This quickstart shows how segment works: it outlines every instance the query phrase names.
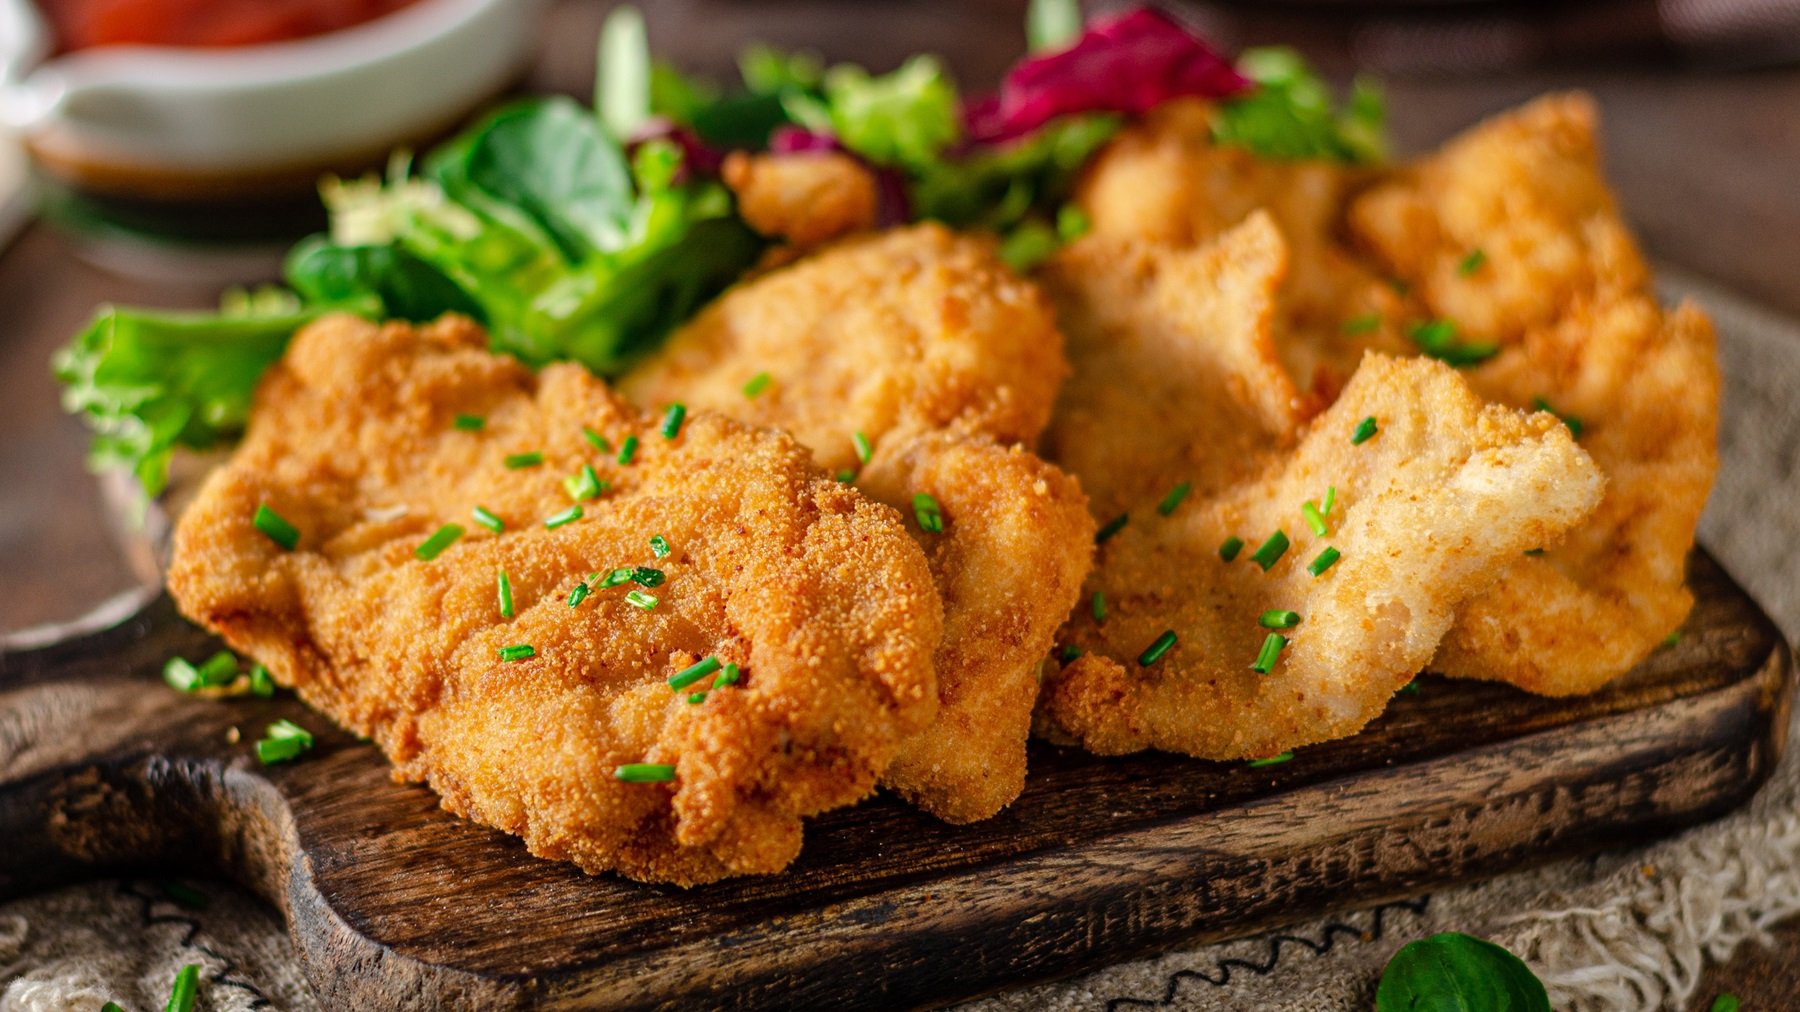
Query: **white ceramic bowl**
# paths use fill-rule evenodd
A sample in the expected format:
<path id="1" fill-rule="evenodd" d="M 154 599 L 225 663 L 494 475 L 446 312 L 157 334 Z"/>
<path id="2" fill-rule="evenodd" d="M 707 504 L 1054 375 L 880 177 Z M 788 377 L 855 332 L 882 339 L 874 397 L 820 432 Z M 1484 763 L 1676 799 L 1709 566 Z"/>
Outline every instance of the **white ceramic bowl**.
<path id="1" fill-rule="evenodd" d="M 40 168 L 88 190 L 139 197 L 187 199 L 251 194 L 310 184 L 321 171 L 354 169 L 375 162 L 394 145 L 426 140 L 446 130 L 514 80 L 531 50 L 545 0 L 423 0 L 384 17 L 335 32 L 293 41 L 224 49 L 124 46 L 87 49 L 49 59 L 52 42 L 44 21 L 30 0 L 0 0 L 0 119 L 20 131 Z"/>

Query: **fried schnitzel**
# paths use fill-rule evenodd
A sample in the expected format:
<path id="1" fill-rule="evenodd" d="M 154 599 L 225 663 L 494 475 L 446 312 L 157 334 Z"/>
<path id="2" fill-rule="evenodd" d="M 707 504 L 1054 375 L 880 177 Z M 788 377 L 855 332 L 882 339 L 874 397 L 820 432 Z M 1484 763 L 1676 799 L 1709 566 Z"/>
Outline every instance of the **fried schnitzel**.
<path id="1" fill-rule="evenodd" d="M 332 316 L 303 330 L 264 381 L 246 440 L 180 521 L 168 586 L 183 612 L 268 666 L 277 679 L 353 732 L 373 738 L 405 779 L 429 782 L 450 810 L 522 837 L 532 854 L 681 886 L 786 867 L 801 848 L 802 818 L 867 796 L 905 737 L 928 726 L 938 707 L 930 655 L 941 639 L 941 611 L 928 563 L 893 512 L 822 474 L 793 439 L 703 412 L 663 423 L 620 402 L 578 365 L 551 365 L 535 375 L 517 361 L 488 353 L 479 327 L 454 316 L 422 328 Z M 267 506 L 299 533 L 287 552 L 254 519 Z M 673 782 L 624 782 L 619 767 L 639 763 Z M 698 665 L 706 677 L 675 691 L 667 679 Z"/>

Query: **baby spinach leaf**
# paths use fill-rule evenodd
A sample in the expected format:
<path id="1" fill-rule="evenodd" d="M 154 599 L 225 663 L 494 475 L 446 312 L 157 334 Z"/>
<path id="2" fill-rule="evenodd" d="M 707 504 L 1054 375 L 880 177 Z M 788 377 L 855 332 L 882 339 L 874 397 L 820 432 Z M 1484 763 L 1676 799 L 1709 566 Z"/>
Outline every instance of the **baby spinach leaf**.
<path id="1" fill-rule="evenodd" d="M 1496 944 L 1464 934 L 1447 931 L 1406 945 L 1390 960 L 1381 978 L 1376 997 L 1376 1012 L 1551 1012 L 1546 989 L 1521 959 Z"/>
<path id="2" fill-rule="evenodd" d="M 405 249 L 394 245 L 334 245 L 322 236 L 314 236 L 297 245 L 286 260 L 285 275 L 289 284 L 311 304 L 335 304 L 366 297 L 377 298 L 388 316 L 416 322 L 427 322 L 449 311 L 485 320 L 483 309 L 438 269 Z"/>

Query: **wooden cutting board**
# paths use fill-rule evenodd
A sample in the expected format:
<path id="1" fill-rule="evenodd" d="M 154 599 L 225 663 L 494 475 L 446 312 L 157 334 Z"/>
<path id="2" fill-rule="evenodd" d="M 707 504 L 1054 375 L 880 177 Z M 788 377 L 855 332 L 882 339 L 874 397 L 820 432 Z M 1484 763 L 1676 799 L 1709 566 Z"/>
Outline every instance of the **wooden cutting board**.
<path id="1" fill-rule="evenodd" d="M 202 657 L 215 645 L 159 599 L 121 627 L 39 649 L 0 654 L 0 897 L 141 866 L 234 877 L 284 910 L 307 975 L 328 1009 L 714 1006 L 744 1008 L 932 1005 L 1077 971 L 1180 944 L 1252 933 L 1329 909 L 1365 905 L 1554 858 L 1647 839 L 1720 814 L 1750 797 L 1783 749 L 1791 675 L 1787 649 L 1774 625 L 1705 553 L 1695 553 L 1690 570 L 1699 602 L 1683 636 L 1605 693 L 1564 701 L 1429 677 L 1360 736 L 1304 750 L 1289 763 L 1259 769 L 1151 754 L 1110 760 L 1034 745 L 1028 790 L 1006 813 L 979 825 L 951 828 L 886 797 L 812 821 L 803 856 L 787 874 L 685 890 L 641 885 L 530 857 L 514 839 L 442 813 L 428 789 L 394 784 L 376 748 L 335 729 L 291 697 L 205 701 L 166 689 L 159 670 L 169 656 Z M 296 764 L 260 767 L 249 744 L 269 721 L 285 716 L 317 731 L 318 746 Z"/>

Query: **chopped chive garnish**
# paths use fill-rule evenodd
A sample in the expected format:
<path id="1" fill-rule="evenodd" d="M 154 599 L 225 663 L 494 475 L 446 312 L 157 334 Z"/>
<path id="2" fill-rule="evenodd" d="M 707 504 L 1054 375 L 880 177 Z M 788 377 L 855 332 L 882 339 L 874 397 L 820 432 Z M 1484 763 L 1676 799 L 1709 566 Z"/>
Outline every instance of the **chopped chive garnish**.
<path id="1" fill-rule="evenodd" d="M 727 663 L 720 676 L 715 681 L 712 688 L 716 689 L 735 684 L 739 681 L 741 674 L 740 665 Z"/>
<path id="2" fill-rule="evenodd" d="M 1232 562 L 1240 553 L 1245 544 L 1243 540 L 1236 536 L 1229 536 L 1221 545 L 1218 551 L 1221 559 L 1227 562 Z"/>
<path id="3" fill-rule="evenodd" d="M 648 567 L 634 567 L 631 571 L 631 580 L 636 583 L 646 588 L 654 588 L 662 584 L 666 578 L 666 574 L 661 570 Z"/>
<path id="4" fill-rule="evenodd" d="M 1457 328 L 1453 321 L 1439 318 L 1414 324 L 1408 331 L 1409 336 L 1427 357 L 1434 358 L 1454 367 L 1475 365 L 1492 357 L 1500 351 L 1498 345 L 1491 343 L 1468 343 L 1459 341 Z"/>
<path id="5" fill-rule="evenodd" d="M 522 469 L 541 465 L 544 459 L 543 453 L 535 451 L 530 451 L 507 455 L 504 459 L 504 466 L 509 469 Z"/>
<path id="6" fill-rule="evenodd" d="M 1078 646 L 1071 644 L 1062 647 L 1059 656 L 1061 661 L 1065 663 L 1070 662 L 1082 656 L 1083 652 Z"/>
<path id="7" fill-rule="evenodd" d="M 769 372 L 764 371 L 756 374 L 743 386 L 742 391 L 745 397 L 754 399 L 766 390 L 773 380 Z"/>
<path id="8" fill-rule="evenodd" d="M 584 515 L 583 508 L 578 504 L 550 516 L 544 522 L 544 528 L 549 529 L 555 529 L 581 519 Z"/>
<path id="9" fill-rule="evenodd" d="M 1251 555 L 1251 560 L 1261 567 L 1264 572 L 1269 571 L 1287 551 L 1290 541 L 1283 530 L 1278 529 Z"/>
<path id="10" fill-rule="evenodd" d="M 174 979 L 164 1012 L 193 1012 L 197 1001 L 200 969 L 199 964 L 187 964 L 180 969 Z"/>
<path id="11" fill-rule="evenodd" d="M 109 1000 L 102 1005 L 100 1012 L 126 1012 L 118 1003 Z"/>
<path id="12" fill-rule="evenodd" d="M 498 516 L 482 506 L 477 505 L 472 511 L 473 518 L 476 523 L 496 533 L 504 532 L 505 527 L 504 523 Z"/>
<path id="13" fill-rule="evenodd" d="M 485 427 L 486 421 L 484 417 L 467 414 L 457 414 L 453 421 L 453 425 L 456 429 L 464 431 L 480 431 Z"/>
<path id="14" fill-rule="evenodd" d="M 1543 556 L 1546 552 L 1545 548 L 1540 547 L 1527 550 L 1522 554 L 1529 557 L 1534 557 Z"/>
<path id="15" fill-rule="evenodd" d="M 1334 508 L 1337 495 L 1335 485 L 1330 485 L 1324 498 L 1321 504 L 1320 511 L 1324 516 L 1329 516 Z"/>
<path id="16" fill-rule="evenodd" d="M 613 450 L 610 442 L 603 436 L 591 427 L 584 426 L 582 431 L 584 439 L 596 450 L 603 453 L 609 453 Z"/>
<path id="17" fill-rule="evenodd" d="M 1308 565 L 1308 572 L 1315 577 L 1321 576 L 1328 570 L 1341 558 L 1341 554 L 1337 548 L 1328 546 L 1316 556 L 1314 560 Z"/>
<path id="18" fill-rule="evenodd" d="M 1159 503 L 1157 507 L 1158 513 L 1165 517 L 1170 516 L 1191 491 L 1191 483 L 1183 482 L 1172 488 Z"/>
<path id="19" fill-rule="evenodd" d="M 1263 613 L 1259 619 L 1259 623 L 1262 627 L 1270 629 L 1280 629 L 1291 628 L 1298 624 L 1300 617 L 1297 612 L 1290 610 L 1271 609 Z"/>
<path id="20" fill-rule="evenodd" d="M 637 435 L 627 435 L 623 441 L 616 459 L 619 464 L 630 464 L 640 443 Z"/>
<path id="21" fill-rule="evenodd" d="M 673 764 L 659 764 L 637 763 L 618 766 L 614 774 L 616 779 L 629 783 L 644 783 L 674 781 L 676 770 Z"/>
<path id="22" fill-rule="evenodd" d="M 266 730 L 269 737 L 277 739 L 293 739 L 302 740 L 309 748 L 313 742 L 313 737 L 309 731 L 292 721 L 283 719 L 269 724 Z"/>
<path id="23" fill-rule="evenodd" d="M 1584 424 L 1578 417 L 1557 411 L 1546 399 L 1540 396 L 1534 399 L 1534 410 L 1548 412 L 1554 415 L 1565 424 L 1573 437 L 1578 438 L 1583 434 Z"/>
<path id="24" fill-rule="evenodd" d="M 1487 258 L 1484 250 L 1478 248 L 1471 251 L 1458 263 L 1457 272 L 1460 276 L 1467 277 L 1472 275 L 1482 267 Z"/>
<path id="25" fill-rule="evenodd" d="M 929 533 L 941 533 L 944 529 L 943 519 L 939 502 L 929 493 L 916 493 L 913 498 L 913 503 L 915 518 L 922 530 Z"/>
<path id="26" fill-rule="evenodd" d="M 201 683 L 198 670 L 193 664 L 182 658 L 176 657 L 166 661 L 163 670 L 163 677 L 166 683 L 180 692 L 191 692 L 200 687 Z"/>
<path id="27" fill-rule="evenodd" d="M 1271 632 L 1266 637 L 1255 661 L 1252 666 L 1252 670 L 1260 674 L 1268 674 L 1273 668 L 1282 650 L 1290 641 L 1278 633 Z"/>
<path id="28" fill-rule="evenodd" d="M 687 410 L 684 404 L 676 402 L 668 406 L 660 431 L 664 438 L 670 440 L 677 438 L 684 422 Z"/>
<path id="29" fill-rule="evenodd" d="M 218 651 L 197 667 L 199 685 L 205 687 L 218 687 L 231 684 L 237 678 L 239 666 L 238 658 L 229 651 Z"/>
<path id="30" fill-rule="evenodd" d="M 1417 695 L 1422 690 L 1416 679 L 1407 683 L 1398 690 L 1398 694 L 1405 695 Z"/>
<path id="31" fill-rule="evenodd" d="M 631 581 L 633 570 L 629 568 L 618 568 L 610 571 L 600 581 L 598 586 L 602 589 L 608 589 Z"/>
<path id="32" fill-rule="evenodd" d="M 846 469 L 842 469 L 835 473 L 834 479 L 841 484 L 849 484 L 853 483 L 857 475 L 854 470 Z"/>
<path id="33" fill-rule="evenodd" d="M 868 464 L 872 457 L 872 447 L 866 435 L 859 430 L 852 433 L 852 441 L 857 458 L 864 465 Z"/>
<path id="34" fill-rule="evenodd" d="M 1305 521 L 1316 537 L 1323 537 L 1327 535 L 1329 529 L 1318 506 L 1312 500 L 1304 501 L 1301 512 Z"/>
<path id="35" fill-rule="evenodd" d="M 1684 637 L 1683 631 L 1678 630 L 1669 634 L 1660 644 L 1664 647 L 1671 647 L 1681 642 Z"/>
<path id="36" fill-rule="evenodd" d="M 599 477 L 591 465 L 585 465 L 576 474 L 566 477 L 563 482 L 565 490 L 571 498 L 579 501 L 597 499 L 608 487 Z"/>
<path id="37" fill-rule="evenodd" d="M 1374 416 L 1364 418 L 1357 426 L 1353 433 L 1351 441 L 1352 445 L 1359 445 L 1376 435 L 1378 431 L 1378 424 Z"/>
<path id="38" fill-rule="evenodd" d="M 1104 623 L 1107 615 L 1107 603 L 1103 592 L 1097 591 L 1092 595 L 1091 604 L 1092 615 L 1096 623 Z"/>
<path id="39" fill-rule="evenodd" d="M 1342 333 L 1353 336 L 1371 333 L 1379 327 L 1381 320 L 1381 316 L 1375 312 L 1345 320 L 1341 326 Z"/>
<path id="40" fill-rule="evenodd" d="M 591 592 L 587 582 L 579 582 L 571 591 L 567 599 L 567 603 L 570 608 L 576 608 Z"/>
<path id="41" fill-rule="evenodd" d="M 275 691 L 275 684 L 269 671 L 262 663 L 254 664 L 249 673 L 249 689 L 251 694 L 263 698 L 272 698 Z"/>
<path id="42" fill-rule="evenodd" d="M 445 524 L 417 547 L 414 553 L 417 558 L 424 561 L 432 561 L 464 535 L 465 529 L 458 524 Z"/>
<path id="43" fill-rule="evenodd" d="M 530 644 L 516 644 L 500 648 L 497 652 L 500 660 L 504 662 L 514 662 L 532 658 L 536 656 L 535 648 Z"/>
<path id="44" fill-rule="evenodd" d="M 511 583 L 508 574 L 502 569 L 497 572 L 497 596 L 499 612 L 502 618 L 514 618 L 514 602 Z"/>
<path id="45" fill-rule="evenodd" d="M 659 598 L 642 592 L 638 590 L 632 590 L 625 595 L 625 601 L 645 611 L 653 610 L 659 603 Z"/>
<path id="46" fill-rule="evenodd" d="M 649 543 L 654 556 L 659 559 L 667 557 L 671 551 L 670 542 L 663 536 L 659 534 L 651 536 Z"/>
<path id="47" fill-rule="evenodd" d="M 1141 653 L 1138 659 L 1139 666 L 1149 667 L 1163 657 L 1177 643 L 1177 634 L 1172 630 L 1166 630 Z"/>
<path id="48" fill-rule="evenodd" d="M 1129 513 L 1122 513 L 1105 524 L 1095 533 L 1095 544 L 1102 544 L 1121 531 L 1129 523 Z"/>
<path id="49" fill-rule="evenodd" d="M 703 691 L 696 691 L 688 695 L 686 701 L 690 704 L 702 704 L 707 697 L 707 692 Z"/>
<path id="50" fill-rule="evenodd" d="M 1271 766 L 1289 762 L 1295 755 L 1290 751 L 1272 756 L 1250 760 L 1246 765 L 1252 768 Z"/>
<path id="51" fill-rule="evenodd" d="M 293 550 L 297 545 L 300 536 L 298 530 L 266 504 L 259 504 L 253 518 L 253 525 L 272 541 L 284 549 Z"/>
<path id="52" fill-rule="evenodd" d="M 313 747 L 314 739 L 310 732 L 288 720 L 279 720 L 267 726 L 266 737 L 256 742 L 255 749 L 260 761 L 265 765 L 289 761 L 297 757 L 303 752 Z"/>
<path id="53" fill-rule="evenodd" d="M 689 666 L 667 680 L 669 687 L 673 690 L 682 690 L 699 680 L 719 670 L 723 666 L 715 654 L 709 656 Z"/>

